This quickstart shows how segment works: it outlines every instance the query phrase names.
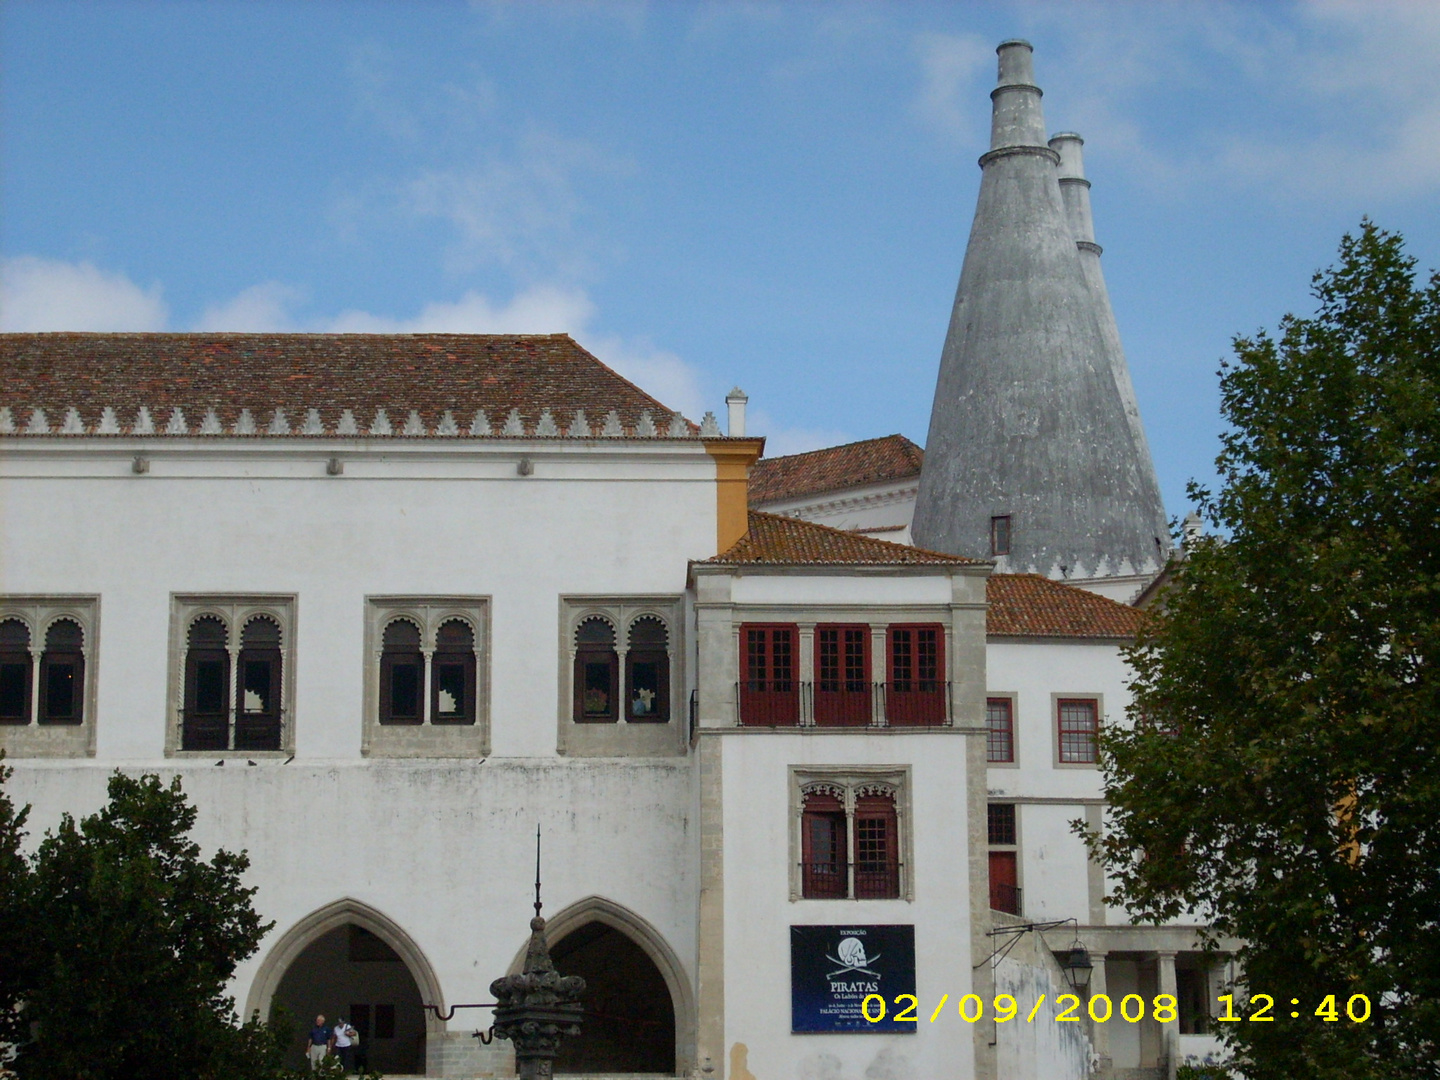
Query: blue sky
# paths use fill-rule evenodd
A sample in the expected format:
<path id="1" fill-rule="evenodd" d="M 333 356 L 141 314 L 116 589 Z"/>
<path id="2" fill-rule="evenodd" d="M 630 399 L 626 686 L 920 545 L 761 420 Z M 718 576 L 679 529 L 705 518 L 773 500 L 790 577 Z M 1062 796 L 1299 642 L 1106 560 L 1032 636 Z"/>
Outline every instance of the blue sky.
<path id="1" fill-rule="evenodd" d="M 1185 480 L 1210 475 L 1219 427 L 1215 371 L 1232 338 L 1309 308 L 1308 281 L 1364 215 L 1405 234 L 1423 269 L 1440 264 L 1440 4 L 868 4 L 144 2 L 8 2 L 0 10 L 0 323 L 6 329 L 566 331 L 664 400 L 696 417 L 738 383 L 751 395 L 752 432 L 770 435 L 772 454 L 900 431 L 921 442 L 986 147 L 995 43 L 1018 35 L 1033 41 L 1049 129 L 1082 133 L 1107 277 L 1169 512 L 1183 514 Z"/>

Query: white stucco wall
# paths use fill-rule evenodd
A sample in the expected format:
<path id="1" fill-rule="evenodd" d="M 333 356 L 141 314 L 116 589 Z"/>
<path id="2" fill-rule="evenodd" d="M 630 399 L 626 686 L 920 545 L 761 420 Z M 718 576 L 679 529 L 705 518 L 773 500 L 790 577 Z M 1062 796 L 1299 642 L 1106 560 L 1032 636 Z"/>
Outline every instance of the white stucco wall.
<path id="1" fill-rule="evenodd" d="M 972 1033 L 948 1005 L 945 1016 L 933 1025 L 927 1019 L 944 993 L 954 1002 L 971 988 L 967 821 L 964 753 L 967 736 L 957 733 L 891 735 L 797 735 L 748 732 L 717 737 L 723 745 L 725 914 L 724 931 L 726 1076 L 734 1076 L 736 1046 L 742 1047 L 745 1065 L 757 1080 L 962 1079 L 973 1076 Z M 810 765 L 909 766 L 915 900 L 790 900 L 791 832 L 790 769 Z M 790 925 L 914 924 L 920 1021 L 916 1035 L 790 1034 Z"/>
<path id="2" fill-rule="evenodd" d="M 249 850 L 257 911 L 276 925 L 259 952 L 238 971 L 232 989 L 242 1007 L 268 950 L 296 921 L 344 897 L 354 898 L 397 923 L 432 966 L 446 1001 L 486 1001 L 490 981 L 506 972 L 529 932 L 534 825 L 544 827 L 546 914 L 598 894 L 650 924 L 693 980 L 696 947 L 693 770 L 688 759 L 566 759 L 556 756 L 563 665 L 557 656 L 561 595 L 681 595 L 688 561 L 716 553 L 715 465 L 702 446 L 613 444 L 395 446 L 213 442 L 146 444 L 151 471 L 139 476 L 113 440 L 92 451 L 79 441 L 7 452 L 0 462 L 0 594 L 97 593 L 104 601 L 98 655 L 87 676 L 98 681 L 94 759 L 12 759 L 14 799 L 33 804 L 33 840 L 67 811 L 80 816 L 101 806 L 110 770 L 178 775 L 199 813 L 195 836 L 207 853 L 218 846 Z M 361 755 L 367 595 L 489 596 L 491 756 L 486 760 L 369 760 Z M 171 593 L 210 594 L 294 593 L 294 760 L 236 753 L 166 758 Z M 672 679 L 673 724 L 683 724 L 691 674 L 679 655 Z M 465 1032 L 484 1017 L 461 1013 L 450 1027 Z M 346 453 L 343 475 L 326 475 L 326 460 Z M 521 451 L 532 457 L 533 474 L 521 477 L 516 466 Z"/>

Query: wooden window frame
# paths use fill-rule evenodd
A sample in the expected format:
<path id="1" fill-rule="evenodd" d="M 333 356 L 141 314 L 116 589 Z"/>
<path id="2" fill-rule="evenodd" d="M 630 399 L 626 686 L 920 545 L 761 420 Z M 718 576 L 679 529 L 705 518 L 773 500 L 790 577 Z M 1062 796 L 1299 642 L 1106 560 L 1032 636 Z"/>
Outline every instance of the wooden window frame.
<path id="1" fill-rule="evenodd" d="M 1054 765 L 1058 768 L 1074 768 L 1093 769 L 1098 768 L 1098 736 L 1103 710 L 1101 696 L 1084 694 L 1053 694 L 1052 699 L 1052 730 L 1054 734 Z M 1092 710 L 1093 721 L 1090 731 L 1091 756 L 1086 759 L 1066 755 L 1066 734 L 1076 734 L 1063 729 L 1062 715 L 1065 705 L 1087 704 Z"/>
<path id="2" fill-rule="evenodd" d="M 802 864 L 801 870 L 802 896 L 806 899 L 847 899 L 849 894 L 849 855 L 850 841 L 844 792 L 837 794 L 821 790 L 802 791 L 801 832 Z M 827 859 L 815 850 L 815 828 L 821 821 L 829 823 L 833 851 Z"/>
<path id="3" fill-rule="evenodd" d="M 262 614 L 250 616 L 239 630 L 240 642 L 233 673 L 234 713 L 234 751 L 279 751 L 282 745 L 283 731 L 283 694 L 286 677 L 283 656 L 283 629 L 272 619 Z M 268 664 L 271 687 L 268 708 L 255 714 L 245 711 L 244 704 L 249 665 L 258 663 Z M 245 644 L 246 632 L 258 621 L 268 621 L 276 626 L 278 640 L 273 644 Z"/>
<path id="4" fill-rule="evenodd" d="M 1013 515 L 1005 514 L 1001 515 L 992 515 L 990 519 L 990 544 L 992 557 L 1001 557 L 1010 555 L 1012 549 L 1013 533 Z"/>
<path id="5" fill-rule="evenodd" d="M 1018 744 L 1016 724 L 1016 694 L 988 694 L 986 700 L 986 735 L 987 767 L 1012 767 L 1018 765 Z M 996 756 L 997 728 L 992 722 L 991 709 L 1003 705 L 1005 709 L 1004 743 L 1008 744 L 1008 756 Z"/>
<path id="6" fill-rule="evenodd" d="M 600 615 L 588 615 L 576 624 L 576 635 L 585 624 L 592 621 L 603 622 L 609 626 L 612 636 L 610 643 L 582 643 L 577 638 L 574 642 L 572 685 L 574 703 L 572 721 L 578 724 L 615 724 L 621 719 L 622 684 L 620 678 L 619 644 L 620 628 L 610 618 Z M 588 667 L 602 665 L 606 667 L 609 690 L 605 713 L 584 711 L 584 697 L 588 690 Z"/>
<path id="7" fill-rule="evenodd" d="M 670 668 L 670 629 L 664 620 L 652 615 L 640 615 L 630 620 L 626 627 L 626 640 L 624 691 L 625 718 L 628 723 L 668 723 L 671 719 Z M 634 710 L 636 664 L 651 663 L 657 665 L 657 682 L 656 697 L 650 712 L 637 714 Z M 658 642 L 635 642 L 635 627 L 642 622 L 656 622 L 666 637 L 662 648 Z"/>
<path id="8" fill-rule="evenodd" d="M 2 621 L 15 623 L 25 630 L 26 642 L 23 649 L 18 645 L 0 645 L 0 664 L 21 669 L 23 684 L 21 692 L 21 706 L 19 712 L 11 716 L 0 717 L 0 725 L 12 727 L 29 726 L 34 712 L 35 672 L 35 632 L 27 621 L 16 616 L 6 616 Z"/>
<path id="9" fill-rule="evenodd" d="M 84 627 L 76 620 L 62 617 L 53 620 L 47 628 L 43 651 L 40 655 L 38 684 L 31 690 L 39 695 L 36 718 L 38 724 L 76 726 L 84 723 L 85 686 Z M 51 710 L 51 670 L 65 665 L 72 669 L 72 711 L 68 716 L 54 716 Z M 50 638 L 60 624 L 66 622 L 74 625 L 80 640 L 79 648 L 52 648 Z"/>
<path id="10" fill-rule="evenodd" d="M 739 705 L 741 726 L 794 727 L 800 723 L 800 688 L 799 671 L 800 637 L 798 623 L 748 622 L 739 625 L 740 668 Z M 779 634 L 789 635 L 787 673 L 784 677 L 776 676 L 775 644 Z M 754 658 L 758 651 L 754 647 L 755 641 L 763 641 L 765 654 L 760 676 L 754 677 Z"/>
<path id="11" fill-rule="evenodd" d="M 991 909 L 1019 916 L 1023 908 L 1023 890 L 1021 886 L 1020 832 L 1021 820 L 1018 804 L 1011 802 L 988 802 L 987 807 L 986 829 L 989 902 Z M 995 810 L 1003 807 L 1009 810 L 1008 822 L 1000 822 L 1002 835 L 997 837 Z M 997 881 L 995 871 L 997 861 L 1010 866 L 1009 881 Z M 1008 840 L 1003 833 L 1008 823 Z"/>
<path id="12" fill-rule="evenodd" d="M 477 668 L 478 664 L 475 628 L 466 619 L 450 618 L 440 623 L 436 631 L 436 647 L 430 661 L 430 680 L 429 723 L 438 726 L 468 726 L 476 723 Z M 457 714 L 442 716 L 439 707 L 440 683 L 439 672 L 441 667 L 462 667 L 462 708 Z M 441 636 L 445 627 L 452 623 L 459 623 L 465 626 L 470 635 L 471 642 L 469 650 L 442 648 Z"/>
<path id="13" fill-rule="evenodd" d="M 873 722 L 873 694 L 871 644 L 872 632 L 869 624 L 820 623 L 814 629 L 813 713 L 816 726 L 836 727 L 865 726 Z M 833 675 L 826 670 L 830 635 L 834 635 L 835 669 Z M 856 655 L 850 646 L 859 645 L 859 672 L 857 678 L 852 664 Z"/>
<path id="14" fill-rule="evenodd" d="M 381 639 L 378 723 L 384 726 L 413 727 L 423 725 L 425 718 L 425 655 L 423 649 L 423 628 L 413 620 L 403 615 L 398 615 L 386 621 L 381 631 Z M 396 715 L 395 710 L 394 678 L 396 667 L 415 669 L 414 713 Z M 391 648 L 384 640 L 393 625 L 405 623 L 415 630 L 416 643 L 400 643 Z"/>
<path id="15" fill-rule="evenodd" d="M 949 723 L 947 703 L 946 662 L 947 639 L 944 625 L 940 623 L 897 623 L 886 627 L 886 674 L 885 707 L 886 723 L 891 727 L 912 726 L 943 726 Z M 934 632 L 934 671 L 927 677 L 922 668 L 921 634 Z M 909 639 L 905 644 L 911 655 L 903 663 L 904 673 L 896 673 L 902 665 L 897 654 L 901 651 L 902 635 Z"/>
<path id="16" fill-rule="evenodd" d="M 910 825 L 910 766 L 861 766 L 791 766 L 791 901 L 829 900 L 914 901 L 913 842 Z M 816 858 L 812 823 L 816 817 L 844 813 L 843 825 L 845 881 L 843 890 L 814 868 L 826 860 Z M 877 821 L 884 821 L 885 856 L 881 867 L 869 867 L 870 860 L 860 859 L 862 836 Z"/>
<path id="17" fill-rule="evenodd" d="M 233 628 L 219 616 L 207 613 L 196 616 L 186 628 L 184 692 L 184 708 L 179 749 L 189 752 L 224 753 L 231 749 L 231 696 L 234 683 L 229 646 L 234 635 Z M 220 677 L 218 710 L 200 710 L 200 685 L 201 665 L 218 664 Z M 192 641 L 192 635 L 196 626 L 203 621 L 218 622 L 226 634 L 220 643 Z"/>

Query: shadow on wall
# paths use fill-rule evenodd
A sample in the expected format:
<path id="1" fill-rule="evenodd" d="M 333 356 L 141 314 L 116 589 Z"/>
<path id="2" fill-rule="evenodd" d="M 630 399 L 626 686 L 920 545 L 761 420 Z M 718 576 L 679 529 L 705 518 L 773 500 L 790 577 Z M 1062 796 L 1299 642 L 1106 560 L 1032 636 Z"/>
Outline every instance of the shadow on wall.
<path id="1" fill-rule="evenodd" d="M 424 1074 L 425 1024 L 419 989 L 401 957 L 381 938 L 360 926 L 349 923 L 329 931 L 306 947 L 287 969 L 275 993 L 272 1007 L 286 1011 L 298 1029 L 288 1063 L 295 1067 L 303 1064 L 305 1039 L 317 1014 L 324 1014 L 328 1026 L 343 1018 L 360 1033 L 360 1050 L 371 1069 L 388 1074 Z"/>
<path id="2" fill-rule="evenodd" d="M 676 1035 L 675 1010 L 664 977 L 643 949 L 621 932 L 599 922 L 589 922 L 552 944 L 550 952 L 557 969 L 566 975 L 578 975 L 586 979 L 585 1018 L 580 1038 L 563 1040 L 554 1070 L 555 1074 L 651 1073 L 673 1076 L 676 1068 Z"/>

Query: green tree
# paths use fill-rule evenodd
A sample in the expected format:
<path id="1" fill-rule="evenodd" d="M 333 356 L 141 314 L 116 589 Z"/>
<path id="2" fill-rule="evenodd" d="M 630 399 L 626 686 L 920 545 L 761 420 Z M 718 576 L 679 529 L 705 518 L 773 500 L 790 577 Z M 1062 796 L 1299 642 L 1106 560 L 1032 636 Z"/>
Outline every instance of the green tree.
<path id="1" fill-rule="evenodd" d="M 22 853 L 24 829 L 29 807 L 17 811 L 3 788 L 11 772 L 3 763 L 4 752 L 0 750 L 0 1044 L 16 1044 L 28 1036 L 28 1027 L 20 1009 L 24 994 L 24 974 L 28 967 L 29 942 L 28 923 L 30 880 L 29 868 Z"/>
<path id="2" fill-rule="evenodd" d="M 1421 286 L 1401 238 L 1367 222 L 1341 245 L 1338 263 L 1314 277 L 1315 316 L 1284 318 L 1278 334 L 1239 338 L 1221 372 L 1222 408 L 1228 427 L 1217 462 L 1221 486 L 1216 494 L 1191 484 L 1190 494 L 1223 539 L 1203 540 L 1181 565 L 1156 614 L 1128 654 L 1134 670 L 1132 721 L 1102 739 L 1109 814 L 1103 834 L 1088 839 L 1115 879 L 1114 898 L 1147 921 L 1205 912 L 1217 933 L 1240 938 L 1245 990 L 1274 997 L 1273 1021 L 1219 1024 L 1253 1080 L 1367 1080 L 1440 1076 L 1440 690 L 1434 661 L 1440 654 L 1440 275 Z M 1370 1000 L 1370 1020 L 1352 1024 L 1345 1004 L 1358 993 Z M 1333 993 L 1340 1018 L 1332 1023 L 1314 1012 Z"/>
<path id="3" fill-rule="evenodd" d="M 197 816 L 176 779 L 166 786 L 153 774 L 133 779 L 117 772 L 108 780 L 109 805 L 78 823 L 67 814 L 30 861 L 17 860 L 24 933 L 17 976 L 3 988 L 24 1001 L 23 1018 L 34 1025 L 34 1039 L 23 1044 L 15 1066 L 21 1078 L 80 1080 L 270 1079 L 278 1075 L 282 1041 L 258 1020 L 238 1027 L 225 987 L 239 962 L 254 952 L 268 927 L 250 906 L 255 889 L 240 884 L 248 857 L 220 850 L 207 863 L 188 834 Z M 0 860 L 24 817 L 0 798 Z"/>

